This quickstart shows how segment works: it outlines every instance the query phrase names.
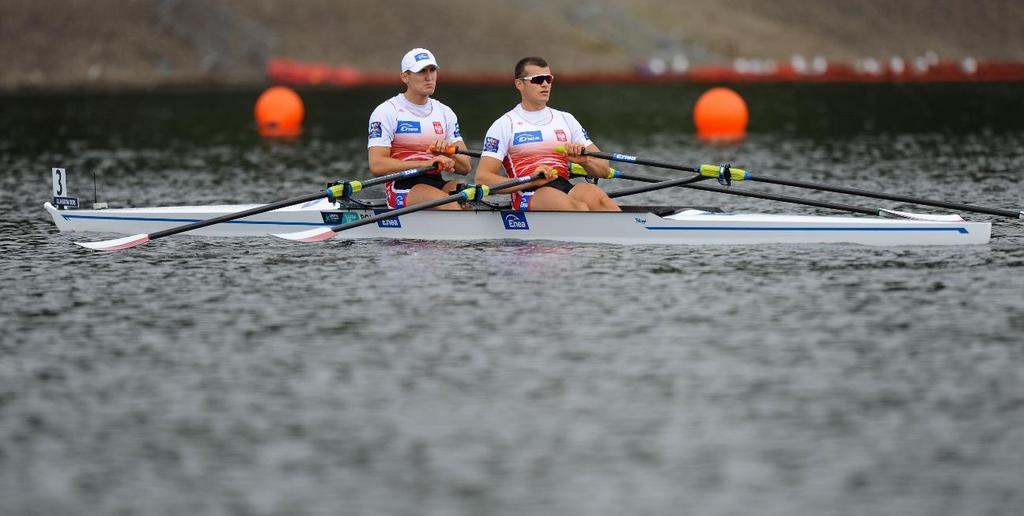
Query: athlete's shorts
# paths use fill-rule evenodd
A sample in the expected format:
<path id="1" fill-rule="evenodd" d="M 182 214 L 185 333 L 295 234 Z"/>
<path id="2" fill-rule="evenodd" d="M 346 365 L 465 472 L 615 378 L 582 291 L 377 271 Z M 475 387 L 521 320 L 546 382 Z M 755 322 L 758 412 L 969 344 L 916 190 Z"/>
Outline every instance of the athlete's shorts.
<path id="1" fill-rule="evenodd" d="M 387 182 L 385 186 L 387 201 L 387 206 L 392 209 L 402 208 L 406 206 L 406 199 L 409 191 L 417 184 L 425 184 L 441 190 L 448 181 L 444 180 L 442 176 L 438 174 L 432 174 L 409 178 L 401 179 L 394 181 Z"/>
<path id="2" fill-rule="evenodd" d="M 563 177 L 558 178 L 536 189 L 523 190 L 512 193 L 512 209 L 519 211 L 528 211 L 533 196 L 536 191 L 541 188 L 554 188 L 567 194 L 575 185 Z"/>

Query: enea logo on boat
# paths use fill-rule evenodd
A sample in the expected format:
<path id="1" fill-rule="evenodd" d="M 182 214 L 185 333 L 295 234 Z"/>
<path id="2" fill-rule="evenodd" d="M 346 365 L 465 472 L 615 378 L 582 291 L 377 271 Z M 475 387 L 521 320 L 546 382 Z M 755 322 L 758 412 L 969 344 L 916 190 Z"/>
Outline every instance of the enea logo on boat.
<path id="1" fill-rule="evenodd" d="M 388 218 L 382 219 L 377 222 L 378 227 L 387 229 L 388 228 L 402 228 L 401 223 L 398 217 L 390 217 Z M 388 212 L 386 210 L 374 210 L 375 215 Z"/>
<path id="2" fill-rule="evenodd" d="M 543 140 L 542 136 L 541 131 L 537 130 L 537 131 L 520 132 L 513 134 L 513 140 L 512 144 L 516 145 L 528 143 L 539 142 Z"/>
<path id="3" fill-rule="evenodd" d="M 525 212 L 511 211 L 501 211 L 504 226 L 506 230 L 529 230 L 529 228 Z"/>
<path id="4" fill-rule="evenodd" d="M 405 121 L 399 120 L 397 125 L 396 132 L 400 134 L 413 133 L 420 133 L 421 129 L 419 121 Z"/>

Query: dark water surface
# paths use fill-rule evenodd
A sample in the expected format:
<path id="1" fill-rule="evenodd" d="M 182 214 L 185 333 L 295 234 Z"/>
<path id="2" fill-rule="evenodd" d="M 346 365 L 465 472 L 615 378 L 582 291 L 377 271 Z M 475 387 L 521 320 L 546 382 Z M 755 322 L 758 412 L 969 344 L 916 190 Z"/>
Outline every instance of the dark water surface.
<path id="1" fill-rule="evenodd" d="M 306 93 L 307 134 L 295 144 L 263 143 L 253 136 L 250 118 L 256 92 L 0 97 L 0 303 L 0 514 L 386 514 L 1003 515 L 1024 511 L 1024 221 L 994 220 L 992 244 L 958 248 L 874 248 L 853 246 L 635 247 L 550 243 L 342 242 L 301 245 L 263 239 L 167 238 L 127 252 L 104 254 L 78 248 L 48 220 L 40 205 L 50 196 L 50 166 L 68 166 L 72 190 L 91 204 L 95 172 L 99 199 L 115 206 L 271 201 L 314 191 L 327 179 L 366 177 L 363 132 L 369 112 L 390 89 Z M 699 87 L 560 87 L 552 105 L 573 111 L 604 149 L 690 163 L 727 161 L 775 175 L 1018 209 L 1024 205 L 1024 87 L 975 85 L 802 87 L 765 85 L 740 89 L 751 103 L 753 135 L 739 146 L 713 147 L 695 142 L 689 115 Z M 470 146 L 477 147 L 489 122 L 513 104 L 511 91 L 444 88 L 438 95 L 457 110 Z M 633 202 L 711 205 L 777 213 L 821 213 L 812 209 L 696 192 L 667 190 L 645 194 Z M 875 207 L 876 201 L 785 190 L 792 194 Z"/>

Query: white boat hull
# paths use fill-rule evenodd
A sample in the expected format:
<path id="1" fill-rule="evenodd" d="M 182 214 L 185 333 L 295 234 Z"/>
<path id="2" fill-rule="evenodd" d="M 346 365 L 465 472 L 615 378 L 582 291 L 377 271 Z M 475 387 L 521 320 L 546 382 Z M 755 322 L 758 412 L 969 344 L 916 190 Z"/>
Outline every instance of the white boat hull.
<path id="1" fill-rule="evenodd" d="M 948 216 L 940 220 L 919 220 L 900 218 L 750 214 L 688 210 L 662 217 L 646 211 L 614 213 L 580 212 L 526 212 L 479 210 L 475 211 L 422 211 L 341 232 L 336 238 L 360 239 L 371 238 L 445 240 L 549 240 L 586 243 L 631 244 L 802 244 L 843 243 L 882 246 L 924 245 L 985 245 L 990 240 L 990 222 L 967 222 L 957 216 Z M 259 205 L 190 206 L 88 210 L 59 210 L 47 202 L 44 206 L 60 231 L 130 234 L 149 233 L 252 208 Z M 332 226 L 374 214 L 375 210 L 342 208 L 323 199 L 237 220 L 205 227 L 188 233 L 192 235 L 222 237 L 261 236 Z"/>

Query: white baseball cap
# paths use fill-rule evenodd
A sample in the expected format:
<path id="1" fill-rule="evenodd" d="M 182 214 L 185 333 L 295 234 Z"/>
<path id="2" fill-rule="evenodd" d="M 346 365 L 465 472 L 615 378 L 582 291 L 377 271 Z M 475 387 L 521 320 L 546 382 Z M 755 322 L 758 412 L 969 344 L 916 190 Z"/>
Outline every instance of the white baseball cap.
<path id="1" fill-rule="evenodd" d="M 427 66 L 432 65 L 438 67 L 437 62 L 434 56 L 429 50 L 422 48 L 414 48 L 406 53 L 402 59 L 401 63 L 402 71 L 418 72 Z"/>

